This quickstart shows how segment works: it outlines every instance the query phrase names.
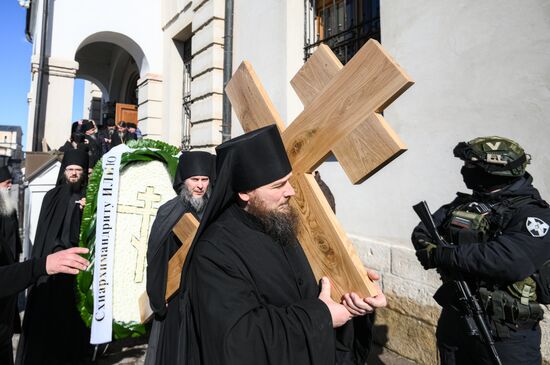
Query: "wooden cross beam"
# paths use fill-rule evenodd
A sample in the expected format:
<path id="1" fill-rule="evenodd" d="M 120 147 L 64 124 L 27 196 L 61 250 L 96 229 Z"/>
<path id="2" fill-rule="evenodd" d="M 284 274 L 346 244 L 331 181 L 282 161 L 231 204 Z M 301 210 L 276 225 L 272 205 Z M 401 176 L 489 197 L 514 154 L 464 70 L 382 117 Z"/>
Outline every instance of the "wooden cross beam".
<path id="1" fill-rule="evenodd" d="M 365 117 L 365 121 L 357 126 L 354 130 L 349 131 L 347 135 L 335 143 L 332 151 L 353 184 L 359 184 L 405 151 L 406 147 L 401 141 L 399 137 L 379 113 L 375 112 Z M 341 63 L 328 46 L 322 44 L 297 73 L 291 81 L 291 85 L 302 102 L 304 106 L 308 106 L 330 81 L 343 67 Z"/>
<path id="2" fill-rule="evenodd" d="M 182 244 L 174 256 L 169 261 L 167 276 L 167 285 L 165 297 L 167 302 L 178 289 L 179 289 L 181 277 L 181 273 L 184 262 L 199 225 L 198 220 L 190 213 L 185 213 L 174 227 L 172 231 L 178 238 Z"/>
<path id="3" fill-rule="evenodd" d="M 320 189 L 310 173 L 319 166 L 330 152 L 342 145 L 338 144 L 352 132 L 370 120 L 376 120 L 378 125 L 387 126 L 376 114 L 381 111 L 414 83 L 386 53 L 377 41 L 369 40 L 346 66 L 336 72 L 332 71 L 327 75 L 316 79 L 315 75 L 326 74 L 312 63 L 303 67 L 310 67 L 310 76 L 305 70 L 301 81 L 299 77 L 294 79 L 300 90 L 310 85 L 311 92 L 302 92 L 308 97 L 302 97 L 306 108 L 286 129 L 280 117 L 248 62 L 243 62 L 225 88 L 243 128 L 247 132 L 263 126 L 275 123 L 282 133 L 282 138 L 294 172 L 292 183 L 297 195 L 291 201 L 299 214 L 299 239 L 317 278 L 329 276 L 333 284 L 333 298 L 339 301 L 342 294 L 353 291 L 363 296 L 372 296 L 376 291 L 352 245 L 330 208 Z M 373 136 L 371 132 L 374 128 L 369 126 L 366 130 L 369 141 L 377 141 L 379 145 L 390 145 L 390 157 L 382 157 L 380 162 L 370 162 L 365 169 L 350 161 L 351 168 L 363 172 L 364 176 L 351 178 L 355 182 L 359 182 L 376 171 L 405 148 L 391 129 L 377 127 L 378 131 L 388 142 L 380 142 L 380 138 Z M 356 152 L 361 156 L 361 161 L 369 161 L 364 157 L 367 150 L 360 149 Z M 311 80 L 321 80 L 316 84 Z"/>

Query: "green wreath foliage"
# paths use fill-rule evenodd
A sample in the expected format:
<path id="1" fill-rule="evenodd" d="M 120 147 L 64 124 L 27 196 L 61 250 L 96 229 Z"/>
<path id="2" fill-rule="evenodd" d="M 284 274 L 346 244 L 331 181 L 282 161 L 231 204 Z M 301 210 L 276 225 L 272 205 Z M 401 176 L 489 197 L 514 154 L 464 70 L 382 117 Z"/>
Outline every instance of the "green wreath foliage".
<path id="1" fill-rule="evenodd" d="M 77 275 L 77 287 L 78 309 L 83 320 L 87 326 L 91 326 L 93 311 L 93 293 L 92 289 L 94 265 L 93 259 L 95 251 L 95 238 L 97 203 L 97 197 L 102 175 L 102 162 L 100 159 L 94 167 L 88 182 L 86 194 L 86 201 L 80 231 L 80 246 L 89 248 L 91 252 L 87 255 L 91 262 L 89 268 Z M 176 155 L 180 152 L 178 148 L 163 142 L 149 139 L 133 140 L 127 144 L 133 151 L 122 154 L 120 167 L 121 171 L 130 164 L 136 162 L 157 160 L 166 164 L 171 177 L 174 178 L 178 162 Z M 121 322 L 113 321 L 113 339 L 118 340 L 126 338 L 143 336 L 146 332 L 145 326 L 135 322 Z"/>

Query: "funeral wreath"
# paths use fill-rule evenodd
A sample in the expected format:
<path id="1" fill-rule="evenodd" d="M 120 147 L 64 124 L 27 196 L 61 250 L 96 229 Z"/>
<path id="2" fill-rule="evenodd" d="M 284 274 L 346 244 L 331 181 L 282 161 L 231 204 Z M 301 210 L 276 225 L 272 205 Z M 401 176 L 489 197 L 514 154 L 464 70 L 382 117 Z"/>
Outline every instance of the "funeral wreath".
<path id="1" fill-rule="evenodd" d="M 86 196 L 86 204 L 83 213 L 80 235 L 80 246 L 89 248 L 91 265 L 87 270 L 80 273 L 77 277 L 77 293 L 79 300 L 78 306 L 81 316 L 88 327 L 91 325 L 94 308 L 94 300 L 92 287 L 93 281 L 96 227 L 97 199 L 103 172 L 101 160 L 95 166 L 89 178 Z M 120 171 L 132 164 L 138 162 L 159 161 L 165 164 L 172 179 L 175 174 L 178 161 L 177 155 L 180 149 L 163 142 L 153 140 L 143 139 L 136 141 L 131 141 L 127 144 L 131 151 L 122 154 L 120 161 Z M 120 322 L 113 319 L 113 339 L 118 340 L 131 337 L 139 337 L 144 335 L 146 331 L 145 326 L 136 322 Z"/>

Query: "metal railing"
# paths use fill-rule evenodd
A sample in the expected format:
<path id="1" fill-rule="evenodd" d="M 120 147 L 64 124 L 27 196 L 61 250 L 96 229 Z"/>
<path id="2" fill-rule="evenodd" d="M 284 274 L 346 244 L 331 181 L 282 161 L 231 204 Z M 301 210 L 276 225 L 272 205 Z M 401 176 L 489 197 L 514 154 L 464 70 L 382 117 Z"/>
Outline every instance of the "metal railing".
<path id="1" fill-rule="evenodd" d="M 319 6 L 319 0 L 305 0 L 305 8 L 304 25 L 305 29 L 304 42 L 304 57 L 306 61 L 321 43 L 328 45 L 343 64 L 348 62 L 368 39 L 372 38 L 380 41 L 381 37 L 380 30 L 379 0 L 320 0 L 323 6 Z"/>
<path id="2" fill-rule="evenodd" d="M 192 79 L 191 74 L 191 59 L 184 61 L 183 89 L 182 110 L 182 121 L 183 125 L 181 147 L 182 150 L 189 150 L 191 147 L 191 102 L 192 104 L 191 96 L 191 83 Z"/>

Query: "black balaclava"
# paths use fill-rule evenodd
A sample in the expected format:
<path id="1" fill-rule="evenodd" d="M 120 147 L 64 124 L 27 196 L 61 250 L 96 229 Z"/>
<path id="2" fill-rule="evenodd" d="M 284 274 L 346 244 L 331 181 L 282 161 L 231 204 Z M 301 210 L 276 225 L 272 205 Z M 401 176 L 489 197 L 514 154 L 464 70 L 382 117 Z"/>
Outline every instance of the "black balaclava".
<path id="1" fill-rule="evenodd" d="M 461 173 L 466 187 L 474 191 L 484 193 L 494 191 L 502 188 L 513 183 L 515 181 L 520 177 L 503 176 L 495 175 L 486 172 L 484 168 L 476 165 L 470 166 L 463 166 L 461 169 Z"/>

